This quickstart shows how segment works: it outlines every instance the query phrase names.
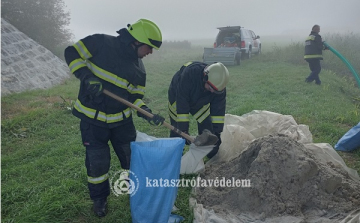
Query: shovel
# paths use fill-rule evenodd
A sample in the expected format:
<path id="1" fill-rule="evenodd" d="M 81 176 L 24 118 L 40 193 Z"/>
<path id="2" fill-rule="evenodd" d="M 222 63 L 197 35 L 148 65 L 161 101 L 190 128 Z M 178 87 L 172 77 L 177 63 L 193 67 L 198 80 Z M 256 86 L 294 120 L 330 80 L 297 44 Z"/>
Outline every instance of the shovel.
<path id="1" fill-rule="evenodd" d="M 205 129 L 202 134 L 194 138 L 185 133 L 166 122 L 164 120 L 163 124 L 164 126 L 178 134 L 192 143 L 197 146 L 215 145 L 215 144 L 218 140 L 217 136 L 213 134 L 208 130 Z M 154 115 L 137 106 L 126 100 L 109 91 L 105 89 L 104 88 L 103 93 L 120 102 L 134 109 L 150 118 L 152 118 Z"/>

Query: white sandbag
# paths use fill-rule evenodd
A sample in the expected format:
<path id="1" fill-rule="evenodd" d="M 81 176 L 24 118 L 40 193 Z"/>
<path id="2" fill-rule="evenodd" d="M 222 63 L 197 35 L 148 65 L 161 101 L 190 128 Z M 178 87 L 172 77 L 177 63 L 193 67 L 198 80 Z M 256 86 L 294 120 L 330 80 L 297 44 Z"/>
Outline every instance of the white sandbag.
<path id="1" fill-rule="evenodd" d="M 206 146 L 196 146 L 193 144 L 191 144 L 188 152 L 187 152 L 182 156 L 180 174 L 188 174 L 197 173 L 203 170 L 205 166 L 204 165 L 203 159 L 214 147 L 214 145 Z"/>
<path id="2" fill-rule="evenodd" d="M 134 141 L 140 141 L 138 142 L 147 141 L 152 141 L 157 139 L 156 137 L 150 136 L 145 133 L 139 131 L 135 131 L 137 132 L 136 136 L 136 140 Z"/>

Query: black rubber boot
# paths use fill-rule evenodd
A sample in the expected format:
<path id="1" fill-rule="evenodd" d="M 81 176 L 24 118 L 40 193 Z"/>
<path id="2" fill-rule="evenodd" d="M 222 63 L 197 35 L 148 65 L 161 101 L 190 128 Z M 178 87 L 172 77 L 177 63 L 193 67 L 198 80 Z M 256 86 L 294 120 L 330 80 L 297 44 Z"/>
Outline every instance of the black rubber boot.
<path id="1" fill-rule="evenodd" d="M 307 78 L 305 80 L 306 83 L 310 83 L 314 80 L 311 80 Z"/>
<path id="2" fill-rule="evenodd" d="M 107 199 L 105 198 L 100 199 L 94 200 L 93 205 L 93 209 L 95 214 L 99 217 L 104 217 L 106 214 L 107 203 Z"/>

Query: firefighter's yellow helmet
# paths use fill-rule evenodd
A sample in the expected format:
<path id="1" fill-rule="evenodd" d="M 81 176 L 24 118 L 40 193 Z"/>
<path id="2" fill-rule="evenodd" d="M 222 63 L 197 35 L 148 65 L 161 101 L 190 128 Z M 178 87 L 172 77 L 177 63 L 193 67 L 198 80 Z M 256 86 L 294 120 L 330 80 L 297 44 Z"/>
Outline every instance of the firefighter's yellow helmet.
<path id="1" fill-rule="evenodd" d="M 162 36 L 161 32 L 159 28 L 156 24 L 149 20 L 145 19 L 141 19 L 136 22 L 130 25 L 128 25 L 128 30 L 131 35 L 138 41 L 142 43 L 146 44 L 156 49 L 159 49 L 162 43 Z"/>

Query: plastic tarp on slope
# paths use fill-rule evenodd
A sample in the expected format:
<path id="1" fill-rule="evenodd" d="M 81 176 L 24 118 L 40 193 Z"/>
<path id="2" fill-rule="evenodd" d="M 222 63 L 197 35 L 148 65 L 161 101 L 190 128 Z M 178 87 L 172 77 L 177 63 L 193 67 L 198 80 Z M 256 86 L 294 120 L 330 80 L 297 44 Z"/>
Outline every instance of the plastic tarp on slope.
<path id="1" fill-rule="evenodd" d="M 242 116 L 237 116 L 229 114 L 225 115 L 225 122 L 224 129 L 221 135 L 222 142 L 218 154 L 206 163 L 205 168 L 211 165 L 220 165 L 229 161 L 240 155 L 254 139 L 269 135 L 284 134 L 300 143 L 304 144 L 313 155 L 323 162 L 331 162 L 334 166 L 347 172 L 350 177 L 356 181 L 359 181 L 359 175 L 355 170 L 348 168 L 343 160 L 328 143 L 312 143 L 312 136 L 308 126 L 304 125 L 298 125 L 291 115 L 284 115 L 267 111 L 255 110 Z M 300 223 L 306 220 L 295 216 L 281 216 L 271 219 L 264 219 L 260 216 L 250 216 L 244 215 L 239 218 L 239 216 L 232 216 L 229 213 L 226 220 L 212 210 L 208 210 L 201 204 L 197 203 L 194 198 L 190 198 L 190 203 L 194 208 L 194 223 L 200 223 L 210 222 L 214 223 L 237 222 L 268 222 L 287 223 L 289 222 Z M 349 217 L 352 223 L 360 223 L 360 216 L 359 211 L 354 211 Z M 317 220 L 324 222 L 334 222 L 318 218 Z M 256 221 L 253 219 L 261 219 Z"/>
<path id="2" fill-rule="evenodd" d="M 335 149 L 341 151 L 350 151 L 355 150 L 355 149 L 360 147 L 360 121 L 357 125 L 352 128 L 346 133 L 342 136 L 335 146 Z"/>

